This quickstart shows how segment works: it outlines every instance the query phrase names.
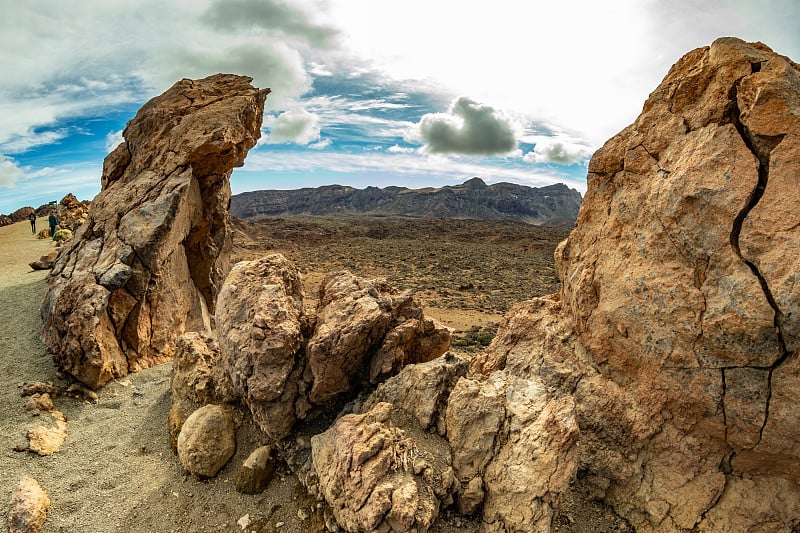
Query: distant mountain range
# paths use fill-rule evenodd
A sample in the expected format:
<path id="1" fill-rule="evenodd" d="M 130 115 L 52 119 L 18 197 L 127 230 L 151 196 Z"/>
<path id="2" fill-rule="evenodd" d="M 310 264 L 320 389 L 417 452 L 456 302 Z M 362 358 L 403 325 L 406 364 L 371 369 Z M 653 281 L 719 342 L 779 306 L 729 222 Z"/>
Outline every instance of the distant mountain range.
<path id="1" fill-rule="evenodd" d="M 358 214 L 469 219 L 511 220 L 538 225 L 557 226 L 572 226 L 576 219 L 582 198 L 579 192 L 561 183 L 538 188 L 508 183 L 487 184 L 479 178 L 473 178 L 460 185 L 419 189 L 391 186 L 386 188 L 368 187 L 364 189 L 335 185 L 295 190 L 267 190 L 242 193 L 232 196 L 230 213 L 239 218 L 263 216 Z"/>

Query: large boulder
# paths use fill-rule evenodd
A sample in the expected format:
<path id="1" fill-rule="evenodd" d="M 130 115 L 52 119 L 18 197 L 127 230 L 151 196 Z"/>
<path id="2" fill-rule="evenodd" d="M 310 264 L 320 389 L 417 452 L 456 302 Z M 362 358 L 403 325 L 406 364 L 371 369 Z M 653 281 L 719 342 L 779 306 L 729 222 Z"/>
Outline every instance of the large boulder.
<path id="1" fill-rule="evenodd" d="M 797 193 L 800 155 L 800 66 L 763 45 L 726 37 L 682 57 L 648 99 L 638 120 L 604 144 L 589 163 L 588 188 L 575 229 L 556 251 L 556 267 L 562 282 L 560 295 L 533 301 L 512 311 L 485 356 L 473 362 L 473 369 L 489 374 L 501 370 L 517 377 L 538 379 L 558 394 L 573 395 L 581 437 L 581 483 L 642 531 L 796 529 L 800 495 L 800 418 L 797 408 L 800 373 L 797 352 L 800 345 L 800 286 L 795 282 L 800 265 L 800 197 Z"/>
<path id="2" fill-rule="evenodd" d="M 313 463 L 319 479 L 320 491 L 332 508 L 336 521 L 348 532 L 386 531 L 390 532 L 427 531 L 437 516 L 442 501 L 451 501 L 450 495 L 458 485 L 449 466 L 449 450 L 445 447 L 424 447 L 424 439 L 414 439 L 394 418 L 391 403 L 378 403 L 365 414 L 349 414 L 340 418 L 327 431 L 311 438 Z"/>
<path id="3" fill-rule="evenodd" d="M 313 404 L 323 404 L 353 389 L 368 377 L 371 383 L 376 384 L 396 373 L 407 364 L 426 362 L 442 355 L 450 346 L 450 331 L 422 315 L 422 309 L 409 292 L 398 291 L 382 280 L 365 281 L 344 270 L 330 274 L 323 280 L 316 316 L 316 326 L 308 342 L 307 357 L 314 380 L 308 397 Z"/>
<path id="4" fill-rule="evenodd" d="M 104 163 L 101 192 L 93 201 L 87 218 L 53 268 L 42 307 L 44 342 L 57 364 L 93 389 L 129 372 L 168 360 L 174 353 L 176 340 L 183 332 L 208 329 L 218 290 L 227 272 L 230 243 L 228 207 L 230 196 L 229 177 L 233 167 L 242 165 L 247 152 L 258 140 L 267 90 L 252 88 L 247 77 L 219 74 L 200 80 L 182 80 L 143 106 L 122 134 L 126 140 L 108 155 Z"/>
<path id="5" fill-rule="evenodd" d="M 220 346 L 221 364 L 230 378 L 236 394 L 244 400 L 262 430 L 274 440 L 279 440 L 289 435 L 296 420 L 295 405 L 298 395 L 298 382 L 304 367 L 302 358 L 296 357 L 303 344 L 303 286 L 298 269 L 281 254 L 273 254 L 258 260 L 242 262 L 235 265 L 225 282 L 220 293 L 216 313 L 216 322 Z"/>
<path id="6" fill-rule="evenodd" d="M 10 496 L 8 515 L 9 533 L 38 533 L 42 530 L 51 502 L 47 493 L 34 478 L 23 477 Z"/>

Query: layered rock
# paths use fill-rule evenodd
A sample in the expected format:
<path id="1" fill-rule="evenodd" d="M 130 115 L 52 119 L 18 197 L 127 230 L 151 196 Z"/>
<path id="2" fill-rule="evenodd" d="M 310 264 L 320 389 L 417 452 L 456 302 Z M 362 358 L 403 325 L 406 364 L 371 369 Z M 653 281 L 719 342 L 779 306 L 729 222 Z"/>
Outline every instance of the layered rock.
<path id="1" fill-rule="evenodd" d="M 94 199 L 88 217 L 52 270 L 42 308 L 44 342 L 57 364 L 89 386 L 97 388 L 112 379 L 173 357 L 176 339 L 184 332 L 208 329 L 217 294 L 227 270 L 230 234 L 227 209 L 230 197 L 229 178 L 232 168 L 243 164 L 244 156 L 258 139 L 266 91 L 251 87 L 249 78 L 230 75 L 217 75 L 201 80 L 183 80 L 143 106 L 122 134 L 126 140 L 105 159 L 101 193 Z"/>
<path id="2" fill-rule="evenodd" d="M 555 253 L 562 285 L 560 295 L 531 302 L 511 311 L 485 357 L 473 361 L 473 369 L 492 376 L 500 371 L 522 378 L 539 380 L 556 394 L 573 396 L 581 432 L 580 481 L 641 531 L 708 530 L 748 530 L 756 526 L 788 530 L 798 527 L 800 469 L 800 419 L 795 408 L 800 381 L 797 272 L 800 241 L 800 197 L 796 194 L 800 148 L 800 67 L 761 44 L 726 38 L 684 55 L 650 96 L 636 121 L 610 140 L 596 153 L 589 164 L 588 187 L 575 229 Z"/>

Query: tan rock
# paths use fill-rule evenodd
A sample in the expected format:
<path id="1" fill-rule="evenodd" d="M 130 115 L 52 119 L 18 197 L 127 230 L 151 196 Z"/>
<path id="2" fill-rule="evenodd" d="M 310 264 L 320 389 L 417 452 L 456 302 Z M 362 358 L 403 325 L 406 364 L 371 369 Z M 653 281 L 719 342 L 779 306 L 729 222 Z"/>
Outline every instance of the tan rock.
<path id="1" fill-rule="evenodd" d="M 28 264 L 34 270 L 48 270 L 52 268 L 56 260 L 58 255 L 58 251 L 54 250 L 48 254 L 43 256 L 37 261 L 34 261 Z"/>
<path id="2" fill-rule="evenodd" d="M 176 341 L 176 355 L 173 361 L 173 370 L 171 378 L 171 391 L 172 403 L 168 420 L 171 447 L 177 454 L 177 439 L 184 422 L 194 411 L 207 404 L 216 404 L 233 403 L 236 399 L 230 380 L 219 362 L 220 356 L 216 341 L 204 333 L 192 332 L 183 335 Z"/>
<path id="3" fill-rule="evenodd" d="M 264 491 L 272 479 L 275 471 L 276 465 L 271 448 L 267 446 L 261 446 L 252 452 L 245 461 L 237 472 L 236 479 L 236 490 L 245 494 L 258 494 Z"/>
<path id="4" fill-rule="evenodd" d="M 248 406 L 255 420 L 266 434 L 277 441 L 288 435 L 296 419 L 294 402 L 297 397 L 299 376 L 304 368 L 296 356 L 303 343 L 302 321 L 303 317 L 303 287 L 299 272 L 294 265 L 278 253 L 255 261 L 242 262 L 235 265 L 220 291 L 216 317 L 222 365 L 229 376 L 235 391 Z"/>
<path id="5" fill-rule="evenodd" d="M 405 366 L 398 374 L 381 383 L 362 406 L 362 412 L 370 411 L 375 404 L 382 402 L 387 402 L 412 414 L 423 429 L 434 428 L 443 436 L 445 432 L 445 411 L 450 394 L 456 382 L 467 372 L 469 362 L 448 351 L 444 356 L 428 362 Z"/>
<path id="6" fill-rule="evenodd" d="M 12 493 L 9 502 L 8 520 L 10 533 L 38 533 L 42 530 L 51 502 L 47 493 L 34 478 L 26 477 L 21 480 Z"/>
<path id="7" fill-rule="evenodd" d="M 54 265 L 42 307 L 44 343 L 59 366 L 93 388 L 135 370 L 168 360 L 174 353 L 176 339 L 186 331 L 208 330 L 217 294 L 227 270 L 230 236 L 227 208 L 230 196 L 229 179 L 232 168 L 240 165 L 259 136 L 266 90 L 261 91 L 249 85 L 250 78 L 230 75 L 217 75 L 201 80 L 182 80 L 143 107 L 122 133 L 126 140 L 105 159 L 101 193 L 93 200 L 89 213 Z"/>
<path id="8" fill-rule="evenodd" d="M 422 309 L 407 292 L 401 292 L 381 280 L 369 281 L 357 277 L 348 272 L 343 271 L 330 274 L 324 279 L 320 291 L 320 299 L 316 315 L 316 326 L 308 343 L 307 354 L 309 366 L 313 375 L 313 383 L 309 396 L 311 403 L 323 404 L 358 385 L 359 376 L 368 371 L 374 383 L 395 373 L 406 364 L 428 361 L 444 353 L 449 347 L 449 331 L 423 317 Z"/>
<path id="9" fill-rule="evenodd" d="M 440 503 L 446 492 L 453 489 L 455 481 L 450 470 L 443 468 L 437 472 L 434 465 L 440 464 L 431 454 L 420 450 L 406 432 L 392 423 L 392 405 L 378 402 L 372 410 L 363 415 L 349 414 L 338 419 L 330 429 L 311 438 L 313 463 L 318 475 L 321 492 L 331 506 L 338 525 L 349 531 L 413 531 L 426 532 L 438 514 Z"/>
<path id="10" fill-rule="evenodd" d="M 25 405 L 26 410 L 38 412 L 48 412 L 54 409 L 52 399 L 48 393 L 36 393 L 31 395 Z"/>
<path id="11" fill-rule="evenodd" d="M 231 416 L 225 408 L 221 406 L 211 404 L 202 407 L 190 415 L 184 423 L 179 435 L 177 444 L 178 456 L 185 470 L 199 477 L 214 477 L 227 463 L 235 452 L 235 427 Z"/>
<path id="12" fill-rule="evenodd" d="M 53 419 L 54 426 L 48 427 L 41 425 L 37 425 L 30 428 L 27 433 L 27 438 L 29 442 L 28 450 L 41 456 L 48 456 L 53 454 L 60 449 L 66 439 L 67 433 L 67 424 L 65 416 L 60 411 L 52 410 L 49 412 Z"/>
<path id="13" fill-rule="evenodd" d="M 574 400 L 581 437 L 581 484 L 609 504 L 640 531 L 790 529 L 796 525 L 796 506 L 785 499 L 797 497 L 800 478 L 800 418 L 792 407 L 798 400 L 800 338 L 796 276 L 800 231 L 797 188 L 798 136 L 800 132 L 800 67 L 761 44 L 725 38 L 684 55 L 650 96 L 636 121 L 606 143 L 589 163 L 588 187 L 575 229 L 556 251 L 556 267 L 562 282 L 560 296 L 535 300 L 513 309 L 484 357 L 475 359 L 472 369 L 492 375 L 498 369 L 520 378 L 541 380 L 548 388 Z M 487 497 L 483 520 L 493 520 L 487 510 L 491 489 L 485 477 Z"/>

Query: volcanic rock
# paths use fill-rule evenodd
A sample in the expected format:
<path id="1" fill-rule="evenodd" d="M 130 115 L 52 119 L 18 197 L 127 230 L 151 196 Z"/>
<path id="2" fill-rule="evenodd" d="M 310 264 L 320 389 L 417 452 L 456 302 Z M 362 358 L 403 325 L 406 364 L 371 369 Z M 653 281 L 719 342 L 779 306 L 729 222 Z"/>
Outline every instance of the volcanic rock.
<path id="1" fill-rule="evenodd" d="M 171 389 L 172 405 L 168 417 L 171 448 L 177 453 L 177 439 L 186 418 L 203 405 L 233 403 L 237 398 L 228 377 L 219 361 L 220 357 L 216 341 L 202 332 L 190 332 L 179 337 L 176 344 L 176 353 L 173 363 L 173 370 L 171 380 Z"/>
<path id="2" fill-rule="evenodd" d="M 16 211 L 7 216 L 11 219 L 12 223 L 21 222 L 19 221 L 27 220 L 31 214 L 35 214 L 35 211 L 33 207 L 27 206 L 16 210 Z"/>
<path id="3" fill-rule="evenodd" d="M 216 322 L 220 345 L 221 363 L 229 376 L 236 394 L 244 400 L 262 430 L 274 440 L 279 440 L 289 434 L 296 420 L 295 404 L 298 394 L 298 380 L 304 368 L 302 360 L 296 358 L 303 342 L 303 287 L 298 269 L 279 253 L 255 261 L 241 262 L 234 266 L 220 291 L 216 316 Z"/>
<path id="4" fill-rule="evenodd" d="M 53 267 L 58 256 L 58 251 L 54 250 L 48 254 L 43 256 L 37 261 L 29 263 L 29 266 L 34 270 L 48 270 Z M 42 231 L 48 231 L 47 229 Z"/>
<path id="5" fill-rule="evenodd" d="M 229 177 L 233 167 L 242 165 L 247 152 L 258 140 L 267 90 L 252 88 L 249 78 L 231 75 L 216 75 L 200 80 L 183 79 L 142 107 L 123 132 L 125 141 L 109 154 L 104 163 L 102 190 L 92 203 L 89 215 L 57 262 L 49 278 L 42 309 L 44 343 L 58 365 L 94 389 L 129 372 L 168 360 L 174 353 L 176 339 L 186 331 L 208 330 L 217 294 L 227 270 L 230 241 L 229 219 L 227 209 L 230 196 Z"/>
<path id="6" fill-rule="evenodd" d="M 54 427 L 48 427 L 41 425 L 37 425 L 30 428 L 27 433 L 27 437 L 29 442 L 28 450 L 41 456 L 48 456 L 58 451 L 65 441 L 67 434 L 66 432 L 67 424 L 65 416 L 59 411 L 50 409 L 49 413 L 54 422 Z"/>
<path id="7" fill-rule="evenodd" d="M 261 446 L 252 452 L 244 462 L 238 471 L 235 480 L 237 491 L 246 494 L 258 494 L 264 491 L 272 479 L 276 467 L 276 463 L 271 450 L 270 446 Z"/>
<path id="8" fill-rule="evenodd" d="M 12 493 L 9 502 L 8 520 L 10 533 L 36 533 L 40 532 L 46 520 L 47 511 L 51 503 L 48 495 L 35 479 L 28 477 L 22 478 Z"/>
<path id="9" fill-rule="evenodd" d="M 223 406 L 209 404 L 192 413 L 185 421 L 177 439 L 178 456 L 185 470 L 199 477 L 214 477 L 234 454 L 236 445 L 235 438 L 235 427 L 231 416 Z"/>
<path id="10" fill-rule="evenodd" d="M 495 376 L 498 370 L 523 379 L 539 380 L 557 395 L 574 398 L 580 432 L 580 485 L 612 507 L 640 531 L 790 529 L 797 527 L 800 474 L 800 419 L 796 407 L 800 382 L 797 270 L 800 244 L 800 200 L 797 183 L 800 155 L 800 66 L 760 44 L 726 37 L 681 57 L 645 103 L 641 116 L 597 151 L 589 164 L 588 187 L 575 229 L 556 251 L 556 265 L 562 283 L 560 295 L 535 300 L 512 310 L 485 356 L 473 361 L 473 369 Z"/>
<path id="11" fill-rule="evenodd" d="M 10 225 L 14 223 L 14 222 L 9 216 L 5 215 L 0 215 L 0 227 Z"/>
<path id="12" fill-rule="evenodd" d="M 321 492 L 332 508 L 337 522 L 348 531 L 387 531 L 400 532 L 413 531 L 426 532 L 439 513 L 440 502 L 457 486 L 451 470 L 444 461 L 418 449 L 414 440 L 392 421 L 392 405 L 387 403 L 377 403 L 373 409 L 363 415 L 349 414 L 338 419 L 330 429 L 311 438 L 313 463 L 319 478 Z"/>
<path id="13" fill-rule="evenodd" d="M 415 302 L 409 292 L 400 292 L 381 280 L 369 281 L 358 278 L 348 272 L 341 271 L 330 274 L 323 280 L 316 317 L 316 327 L 308 342 L 307 354 L 310 368 L 313 374 L 313 383 L 309 396 L 311 403 L 322 404 L 350 390 L 359 383 L 360 377 L 368 372 L 374 384 L 391 375 L 407 364 L 429 361 L 443 354 L 449 347 L 449 331 L 422 316 L 422 307 Z"/>

